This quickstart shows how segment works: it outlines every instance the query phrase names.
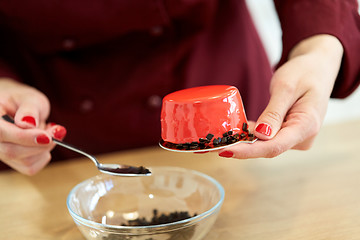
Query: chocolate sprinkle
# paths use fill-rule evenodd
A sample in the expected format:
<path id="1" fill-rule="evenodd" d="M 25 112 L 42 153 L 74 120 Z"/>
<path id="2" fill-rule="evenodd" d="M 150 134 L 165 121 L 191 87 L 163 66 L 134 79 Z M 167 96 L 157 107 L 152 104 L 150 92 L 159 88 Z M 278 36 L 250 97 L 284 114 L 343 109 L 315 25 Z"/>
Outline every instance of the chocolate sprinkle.
<path id="1" fill-rule="evenodd" d="M 221 138 L 219 137 L 220 138 L 215 138 L 213 141 L 214 146 L 215 145 L 219 145 L 221 142 Z"/>
<path id="2" fill-rule="evenodd" d="M 146 174 L 151 173 L 151 171 L 143 166 L 138 167 L 130 166 L 126 168 L 114 168 L 116 169 L 109 168 L 103 168 L 103 169 L 109 172 L 116 173 L 122 174 L 120 173 L 129 174 Z"/>
<path id="3" fill-rule="evenodd" d="M 199 141 L 201 143 L 208 143 L 211 141 L 205 138 L 200 138 Z"/>
<path id="4" fill-rule="evenodd" d="M 246 132 L 248 129 L 248 124 L 245 122 L 244 121 L 242 128 L 242 130 Z"/>
<path id="5" fill-rule="evenodd" d="M 196 141 L 189 143 L 190 142 L 177 144 L 169 142 L 161 141 L 161 143 L 164 147 L 172 149 L 185 150 L 195 150 L 210 149 L 216 147 L 224 146 L 235 143 L 239 141 L 253 141 L 255 138 L 254 134 L 250 133 L 248 129 L 248 124 L 243 122 L 242 129 L 242 133 L 236 132 L 235 134 L 233 130 L 230 130 L 222 134 L 222 137 L 214 138 L 214 134 L 208 133 L 205 138 L 199 138 L 198 143 Z"/>
<path id="6" fill-rule="evenodd" d="M 166 213 L 159 214 L 157 209 L 154 209 L 152 217 L 150 221 L 143 217 L 132 220 L 127 221 L 127 223 L 123 223 L 122 226 L 150 226 L 164 224 L 171 223 L 187 219 L 193 217 L 197 215 L 196 213 L 192 216 L 186 211 L 176 211 L 165 214 Z M 169 232 L 167 240 L 186 240 L 191 239 L 194 233 L 196 224 L 192 226 L 175 231 Z M 106 236 L 102 237 L 103 240 L 126 240 L 130 238 L 124 235 L 112 234 L 111 233 Z M 152 237 L 144 239 L 147 240 L 156 240 Z"/>
<path id="7" fill-rule="evenodd" d="M 198 214 L 194 214 L 192 217 L 187 211 L 177 211 L 171 212 L 168 214 L 161 213 L 159 216 L 157 208 L 153 210 L 153 215 L 150 221 L 149 221 L 144 218 L 138 218 L 134 220 L 130 220 L 126 223 L 121 225 L 124 226 L 147 226 L 165 224 L 179 221 L 190 218 L 197 215 Z"/>
<path id="8" fill-rule="evenodd" d="M 210 142 L 211 140 L 214 136 L 213 134 L 209 133 L 208 135 L 207 133 L 206 140 L 207 138 Z"/>
<path id="9" fill-rule="evenodd" d="M 235 139 L 239 140 L 240 138 L 240 134 L 238 133 L 237 132 L 234 136 Z"/>
<path id="10" fill-rule="evenodd" d="M 229 137 L 227 136 L 225 137 L 223 137 L 221 141 L 222 144 L 226 144 L 228 141 Z"/>
<path id="11" fill-rule="evenodd" d="M 200 149 L 205 149 L 206 146 L 205 143 L 201 143 L 200 141 L 199 146 Z"/>

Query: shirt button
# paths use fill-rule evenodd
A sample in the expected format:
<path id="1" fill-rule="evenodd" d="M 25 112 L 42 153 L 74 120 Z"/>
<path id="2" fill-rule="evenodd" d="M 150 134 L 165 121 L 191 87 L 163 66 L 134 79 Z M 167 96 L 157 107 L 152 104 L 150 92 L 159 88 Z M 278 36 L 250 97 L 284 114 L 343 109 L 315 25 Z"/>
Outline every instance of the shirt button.
<path id="1" fill-rule="evenodd" d="M 150 28 L 150 34 L 154 36 L 159 36 L 163 34 L 164 30 L 162 26 L 160 25 L 155 25 L 157 26 L 152 26 L 154 27 Z"/>
<path id="2" fill-rule="evenodd" d="M 161 107 L 162 103 L 162 98 L 159 96 L 157 95 L 153 95 L 149 97 L 147 101 L 148 106 L 152 108 L 157 108 Z"/>
<path id="3" fill-rule="evenodd" d="M 80 110 L 82 113 L 86 113 L 92 111 L 94 107 L 94 103 L 93 101 L 89 99 L 87 99 L 83 100 L 80 104 Z"/>
<path id="4" fill-rule="evenodd" d="M 62 45 L 63 49 L 67 51 L 73 50 L 74 49 L 76 45 L 75 40 L 70 38 L 67 38 L 63 40 Z"/>

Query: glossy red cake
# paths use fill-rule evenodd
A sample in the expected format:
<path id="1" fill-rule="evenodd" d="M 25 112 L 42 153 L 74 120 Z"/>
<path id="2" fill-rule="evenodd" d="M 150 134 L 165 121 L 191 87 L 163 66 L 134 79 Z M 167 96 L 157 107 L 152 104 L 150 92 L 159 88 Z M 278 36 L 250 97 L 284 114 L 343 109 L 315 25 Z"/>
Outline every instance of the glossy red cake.
<path id="1" fill-rule="evenodd" d="M 217 141 L 215 145 L 225 137 L 229 135 L 237 136 L 237 140 L 244 138 L 244 132 L 248 138 L 246 114 L 245 114 L 241 97 L 237 88 L 233 86 L 223 85 L 214 85 L 210 86 L 205 86 L 186 89 L 174 92 L 164 97 L 162 106 L 161 119 L 162 141 L 166 143 L 179 144 L 185 144 Z"/>

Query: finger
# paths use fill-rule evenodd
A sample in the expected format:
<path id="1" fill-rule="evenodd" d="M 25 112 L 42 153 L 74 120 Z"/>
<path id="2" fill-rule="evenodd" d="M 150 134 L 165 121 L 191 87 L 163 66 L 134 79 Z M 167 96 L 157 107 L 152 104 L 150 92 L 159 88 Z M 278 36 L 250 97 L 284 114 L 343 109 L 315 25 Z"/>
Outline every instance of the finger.
<path id="1" fill-rule="evenodd" d="M 300 114 L 295 114 L 290 116 L 284 124 L 280 131 L 272 139 L 265 141 L 259 140 L 252 144 L 238 144 L 234 146 L 227 148 L 223 149 L 223 151 L 219 152 L 219 156 L 226 157 L 232 157 L 240 159 L 257 158 L 263 157 L 268 158 L 275 157 L 288 150 L 293 148 L 303 150 L 307 149 L 312 143 L 315 137 L 317 130 L 318 132 L 316 125 L 311 125 L 311 118 L 305 116 Z"/>
<path id="2" fill-rule="evenodd" d="M 39 154 L 30 156 L 30 157 L 23 159 L 19 162 L 20 161 L 12 161 L 4 162 L 12 168 L 21 173 L 31 176 L 37 173 L 47 165 L 51 159 L 51 155 L 50 152 L 46 151 L 47 152 L 42 152 Z"/>
<path id="3" fill-rule="evenodd" d="M 65 127 L 54 123 L 49 123 L 48 125 L 47 123 L 46 131 L 54 138 L 58 140 L 63 140 L 65 137 L 67 133 L 67 131 Z"/>
<path id="4" fill-rule="evenodd" d="M 271 158 L 279 155 L 292 147 L 292 142 L 295 140 L 294 137 L 285 135 L 289 132 L 285 130 L 281 130 L 273 139 L 267 141 L 259 140 L 254 143 L 250 144 L 242 143 L 225 149 L 218 155 L 222 157 L 243 159 L 258 158 Z M 281 141 L 284 135 L 287 136 L 285 141 Z"/>
<path id="5" fill-rule="evenodd" d="M 4 106 L 0 103 L 0 116 L 2 116 L 6 114 L 7 114 L 7 112 Z"/>
<path id="6" fill-rule="evenodd" d="M 292 106 L 295 102 L 297 98 L 294 93 L 293 89 L 289 86 L 283 86 L 281 87 L 274 87 L 271 96 L 269 103 L 264 111 L 257 120 L 254 133 L 256 137 L 264 140 L 268 140 L 274 137 L 280 129 L 287 113 Z"/>
<path id="7" fill-rule="evenodd" d="M 255 128 L 256 122 L 249 120 L 248 123 L 248 128 L 250 132 L 253 132 L 254 128 Z"/>
<path id="8" fill-rule="evenodd" d="M 50 107 L 49 108 L 49 103 L 46 97 L 41 94 L 37 93 L 35 97 L 31 95 L 27 95 L 18 99 L 19 106 L 17 110 L 14 118 L 15 124 L 22 128 L 31 128 L 38 127 L 44 124 L 48 116 Z"/>
<path id="9" fill-rule="evenodd" d="M 4 142 L 0 144 L 0 159 L 5 160 L 17 162 L 27 158 L 33 155 L 37 155 L 43 152 L 47 151 L 51 151 L 55 146 L 55 144 L 52 144 L 45 147 L 43 146 L 36 146 L 34 147 L 24 146 L 12 143 L 4 143 Z"/>
<path id="10" fill-rule="evenodd" d="M 292 147 L 292 149 L 299 150 L 307 150 L 311 148 L 315 140 L 315 137 L 312 137 L 307 140 Z"/>
<path id="11" fill-rule="evenodd" d="M 1 93 L 1 94 L 3 98 L 0 98 L 0 116 L 2 116 L 6 114 L 8 114 L 12 116 L 14 116 L 15 113 L 17 108 L 17 104 L 15 103 L 11 97 L 4 96 L 3 97 L 4 93 Z"/>
<path id="12" fill-rule="evenodd" d="M 2 119 L 0 121 L 2 121 L 0 125 L 0 142 L 11 143 L 17 144 L 25 146 L 43 146 L 47 145 L 51 143 L 51 135 L 47 132 L 43 130 L 39 129 L 24 129 L 20 128 L 12 123 L 10 123 Z"/>

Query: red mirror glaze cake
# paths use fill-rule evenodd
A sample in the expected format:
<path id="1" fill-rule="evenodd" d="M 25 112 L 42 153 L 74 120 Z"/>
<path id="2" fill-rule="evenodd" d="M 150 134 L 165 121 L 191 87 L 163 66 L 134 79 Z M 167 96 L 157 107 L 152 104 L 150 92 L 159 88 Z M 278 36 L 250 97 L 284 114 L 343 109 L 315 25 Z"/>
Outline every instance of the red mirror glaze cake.
<path id="1" fill-rule="evenodd" d="M 196 87 L 182 90 L 171 93 L 164 97 L 163 102 L 161 116 L 161 133 L 163 145 L 168 148 L 172 148 L 190 150 L 210 148 L 233 143 L 242 140 L 246 140 L 253 139 L 253 135 L 248 133 L 246 116 L 240 94 L 237 88 L 233 86 L 223 85 L 214 85 L 208 86 Z"/>

